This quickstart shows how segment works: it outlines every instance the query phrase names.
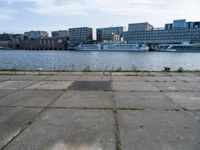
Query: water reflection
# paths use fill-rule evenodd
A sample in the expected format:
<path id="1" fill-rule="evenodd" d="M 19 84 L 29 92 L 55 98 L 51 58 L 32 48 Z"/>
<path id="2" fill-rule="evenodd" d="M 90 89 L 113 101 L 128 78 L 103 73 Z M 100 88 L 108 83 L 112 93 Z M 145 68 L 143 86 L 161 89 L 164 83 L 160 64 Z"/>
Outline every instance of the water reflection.
<path id="1" fill-rule="evenodd" d="M 83 70 L 87 67 L 92 70 L 113 70 L 121 67 L 124 70 L 129 70 L 132 68 L 136 67 L 140 70 L 163 70 L 164 66 L 168 66 L 176 70 L 180 67 L 191 70 L 200 69 L 200 53 L 172 53 L 150 52 L 140 52 L 142 53 L 134 52 L 94 52 L 96 51 L 91 52 L 73 51 L 35 51 L 13 50 L 10 51 L 2 50 L 0 52 L 0 68 L 13 68 L 29 70 L 32 69 L 42 68 L 45 70 L 74 70 L 72 69 L 79 70 Z"/>

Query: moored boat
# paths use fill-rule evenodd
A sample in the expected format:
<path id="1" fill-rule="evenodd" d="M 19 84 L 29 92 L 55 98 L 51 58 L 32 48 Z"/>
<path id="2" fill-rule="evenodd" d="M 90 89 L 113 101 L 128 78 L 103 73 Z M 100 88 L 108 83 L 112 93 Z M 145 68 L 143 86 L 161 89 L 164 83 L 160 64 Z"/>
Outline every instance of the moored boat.
<path id="1" fill-rule="evenodd" d="M 148 46 L 147 46 L 144 44 L 129 44 L 122 42 L 108 42 L 108 43 L 92 44 L 80 44 L 77 49 L 77 50 L 90 51 L 147 51 L 149 50 Z"/>
<path id="2" fill-rule="evenodd" d="M 182 44 L 176 44 L 162 45 L 158 50 L 158 51 L 173 52 L 200 52 L 200 43 L 194 43 L 192 44 L 188 43 L 184 43 Z"/>

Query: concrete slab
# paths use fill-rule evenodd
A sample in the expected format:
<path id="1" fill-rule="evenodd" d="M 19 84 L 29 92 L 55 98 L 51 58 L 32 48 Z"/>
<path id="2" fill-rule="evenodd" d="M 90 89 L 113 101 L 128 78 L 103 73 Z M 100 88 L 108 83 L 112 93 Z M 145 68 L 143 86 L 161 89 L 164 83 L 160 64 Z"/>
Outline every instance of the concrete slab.
<path id="1" fill-rule="evenodd" d="M 147 76 L 151 75 L 151 72 L 112 72 L 112 74 L 111 72 L 112 76 Z"/>
<path id="2" fill-rule="evenodd" d="M 0 149 L 6 144 L 14 137 L 15 137 L 26 124 L 40 111 L 40 109 L 30 108 L 32 109 L 20 108 L 14 108 L 0 107 L 0 143 Z"/>
<path id="3" fill-rule="evenodd" d="M 188 84 L 195 88 L 195 91 L 198 91 L 199 93 L 200 89 L 200 82 L 189 82 Z"/>
<path id="4" fill-rule="evenodd" d="M 194 77 L 182 76 L 178 77 L 175 77 L 181 81 L 188 82 L 198 82 L 199 84 L 200 80 L 200 76 L 195 77 L 197 76 Z"/>
<path id="5" fill-rule="evenodd" d="M 10 144 L 4 149 L 9 150 L 24 149 L 39 150 L 43 149 L 48 150 L 115 150 L 115 140 L 113 130 L 113 115 L 111 111 L 89 110 L 66 110 L 62 109 L 58 110 L 54 109 L 46 112 L 31 125 Z"/>
<path id="6" fill-rule="evenodd" d="M 111 76 L 81 76 L 78 81 L 111 81 Z"/>
<path id="7" fill-rule="evenodd" d="M 119 123 L 122 146 L 122 150 L 129 150 L 133 149 L 140 150 L 199 150 L 200 144 L 200 129 L 199 131 L 200 126 L 199 122 L 194 119 L 190 116 L 184 113 L 172 111 L 119 111 Z"/>
<path id="8" fill-rule="evenodd" d="M 177 76 L 175 77 L 180 76 L 194 77 L 199 75 L 198 74 L 193 72 L 181 72 L 183 73 L 175 72 L 170 72 L 172 73 L 168 73 L 172 76 Z"/>
<path id="9" fill-rule="evenodd" d="M 174 102 L 173 102 L 166 96 L 162 93 L 158 92 L 131 92 L 126 91 L 122 92 L 115 92 L 114 94 L 114 98 L 116 105 L 117 108 L 121 108 L 138 109 L 147 109 L 164 110 L 174 110 L 179 108 L 177 107 L 176 106 Z"/>
<path id="10" fill-rule="evenodd" d="M 147 76 L 159 76 L 157 77 L 162 76 L 160 77 L 164 76 L 169 77 L 170 76 L 174 76 L 172 74 L 165 72 L 148 72 L 146 73 L 150 75 Z"/>
<path id="11" fill-rule="evenodd" d="M 75 108 L 112 108 L 112 100 L 113 94 L 112 92 L 94 91 L 67 91 L 51 106 L 54 107 L 58 107 Z"/>
<path id="12" fill-rule="evenodd" d="M 113 89 L 117 91 L 158 91 L 158 89 L 150 83 L 144 82 L 113 82 Z"/>
<path id="13" fill-rule="evenodd" d="M 81 72 L 59 72 L 55 75 L 62 76 L 76 76 L 83 75 L 85 73 Z"/>
<path id="14" fill-rule="evenodd" d="M 200 110 L 200 93 L 186 92 L 166 92 L 165 94 L 170 97 L 173 101 L 182 107 L 188 110 Z"/>
<path id="15" fill-rule="evenodd" d="M 194 116 L 194 120 L 195 119 L 199 121 L 200 121 L 200 111 L 189 111 L 186 113 L 190 114 L 193 118 Z"/>
<path id="16" fill-rule="evenodd" d="M 196 90 L 195 87 L 187 83 L 181 82 L 153 82 L 152 84 L 158 88 L 159 90 L 164 91 L 194 91 Z"/>
<path id="17" fill-rule="evenodd" d="M 0 85 L 0 89 L 22 89 L 31 85 L 37 82 L 35 81 L 3 81 L 5 82 L 1 82 Z"/>
<path id="18" fill-rule="evenodd" d="M 72 84 L 72 85 L 69 89 L 69 90 L 73 90 L 86 91 L 106 91 L 111 90 L 111 81 L 77 81 Z"/>
<path id="19" fill-rule="evenodd" d="M 163 76 L 157 76 L 153 77 L 145 77 L 145 81 L 148 82 L 174 82 L 181 81 L 175 77 L 171 77 L 167 76 L 169 77 Z"/>
<path id="20" fill-rule="evenodd" d="M 40 82 L 39 82 L 27 88 L 27 89 L 31 89 L 44 90 L 66 90 L 72 83 L 72 81 L 42 81 Z"/>
<path id="21" fill-rule="evenodd" d="M 49 77 L 50 76 L 40 75 L 7 75 L 6 78 L 7 80 L 12 81 L 40 81 L 45 79 Z"/>
<path id="22" fill-rule="evenodd" d="M 78 79 L 79 78 L 81 77 L 79 76 L 60 76 L 54 75 L 56 76 L 52 76 L 46 79 L 46 80 L 51 81 L 74 81 Z"/>
<path id="23" fill-rule="evenodd" d="M 145 80 L 146 79 L 142 76 L 137 77 L 139 76 L 112 76 L 112 80 L 115 82 L 116 81 L 122 81 L 120 82 L 124 81 L 122 82 L 126 81 L 137 82 L 144 82 Z"/>
<path id="24" fill-rule="evenodd" d="M 42 107 L 46 106 L 51 102 L 55 100 L 59 97 L 65 92 L 61 91 L 56 91 L 38 90 L 22 90 L 20 91 L 5 97 L 1 99 L 0 100 L 0 106 L 10 106 L 27 107 L 25 106 L 34 107 Z"/>
<path id="25" fill-rule="evenodd" d="M 7 75 L 0 75 L 0 82 L 4 81 L 8 79 Z"/>
<path id="26" fill-rule="evenodd" d="M 10 94 L 16 91 L 17 90 L 5 89 L 0 89 L 0 98 L 1 98 Z"/>
<path id="27" fill-rule="evenodd" d="M 81 75 L 88 76 L 100 76 L 105 74 L 105 72 L 83 72 L 83 74 Z"/>
<path id="28" fill-rule="evenodd" d="M 58 73 L 59 72 L 55 72 L 49 71 L 50 72 L 44 71 L 0 71 L 0 75 L 40 75 L 38 76 L 43 75 L 53 75 Z"/>

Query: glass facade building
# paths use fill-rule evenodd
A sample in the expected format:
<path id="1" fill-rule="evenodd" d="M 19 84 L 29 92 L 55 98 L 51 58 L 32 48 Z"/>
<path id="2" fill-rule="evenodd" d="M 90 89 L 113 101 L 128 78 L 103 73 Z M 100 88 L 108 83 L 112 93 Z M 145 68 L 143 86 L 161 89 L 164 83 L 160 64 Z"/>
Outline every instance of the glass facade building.
<path id="1" fill-rule="evenodd" d="M 30 39 L 36 39 L 41 38 L 48 37 L 48 33 L 45 31 L 28 31 L 30 32 L 26 32 L 25 31 L 24 36 Z"/>
<path id="2" fill-rule="evenodd" d="M 172 23 L 174 24 L 167 24 L 166 23 L 165 28 L 161 29 L 145 30 L 130 30 L 126 32 L 124 32 L 123 37 L 124 35 L 124 40 L 128 42 L 129 43 L 144 43 L 155 44 L 174 43 L 181 43 L 185 42 L 196 43 L 200 42 L 200 23 L 198 22 L 187 22 L 184 20 L 176 20 Z"/>
<path id="3" fill-rule="evenodd" d="M 80 28 L 70 28 L 69 31 L 69 39 L 72 45 L 78 45 L 82 43 L 92 42 L 91 41 L 93 40 L 93 33 L 92 28 L 86 27 L 82 27 Z"/>
<path id="4" fill-rule="evenodd" d="M 126 27 L 122 26 L 118 26 L 120 27 L 115 27 L 101 28 L 97 28 L 96 32 L 97 34 L 97 41 L 100 42 L 107 41 L 111 41 L 113 40 L 113 36 L 119 35 L 121 37 L 123 36 L 123 32 L 126 31 Z"/>
<path id="5" fill-rule="evenodd" d="M 69 37 L 69 31 L 67 30 L 61 30 L 57 31 L 52 31 L 52 37 L 60 38 L 65 37 Z"/>
<path id="6" fill-rule="evenodd" d="M 144 23 L 137 23 L 129 24 L 128 31 L 147 31 L 155 29 L 154 28 L 152 25 L 146 22 Z"/>

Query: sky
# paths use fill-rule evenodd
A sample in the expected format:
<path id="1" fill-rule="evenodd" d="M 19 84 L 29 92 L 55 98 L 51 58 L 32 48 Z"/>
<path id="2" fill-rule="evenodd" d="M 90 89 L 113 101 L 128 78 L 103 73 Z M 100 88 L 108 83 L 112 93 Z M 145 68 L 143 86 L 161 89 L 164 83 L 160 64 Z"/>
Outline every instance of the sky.
<path id="1" fill-rule="evenodd" d="M 128 23 L 148 22 L 157 27 L 163 27 L 165 23 L 171 23 L 175 19 L 186 19 L 189 21 L 200 21 L 200 0 L 0 0 L 0 33 L 22 33 L 26 31 L 37 30 L 43 30 L 49 32 L 55 30 L 63 30 L 67 29 L 71 27 L 81 27 L 86 26 L 96 28 L 100 27 L 123 26 L 127 26 L 128 28 Z"/>

